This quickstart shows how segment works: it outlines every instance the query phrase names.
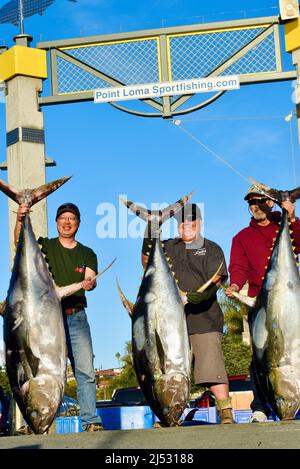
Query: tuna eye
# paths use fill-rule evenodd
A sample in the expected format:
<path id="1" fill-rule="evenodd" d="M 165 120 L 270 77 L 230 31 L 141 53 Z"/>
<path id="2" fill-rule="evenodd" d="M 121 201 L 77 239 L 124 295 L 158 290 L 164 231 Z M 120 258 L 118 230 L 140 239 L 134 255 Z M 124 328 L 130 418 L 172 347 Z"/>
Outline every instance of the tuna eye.
<path id="1" fill-rule="evenodd" d="M 35 418 L 35 416 L 36 418 L 38 414 L 37 411 L 35 411 L 35 410 L 31 412 L 31 417 Z"/>

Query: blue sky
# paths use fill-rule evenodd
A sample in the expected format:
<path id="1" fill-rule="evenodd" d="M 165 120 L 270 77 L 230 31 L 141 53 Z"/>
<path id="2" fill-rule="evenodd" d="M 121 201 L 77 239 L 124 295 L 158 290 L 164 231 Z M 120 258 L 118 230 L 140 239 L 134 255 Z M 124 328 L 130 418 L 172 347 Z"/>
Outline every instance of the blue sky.
<path id="1" fill-rule="evenodd" d="M 97 289 L 88 294 L 88 314 L 92 332 L 96 368 L 109 368 L 119 366 L 115 354 L 124 352 L 125 344 L 131 337 L 131 322 L 119 299 L 116 284 L 117 277 L 128 299 L 135 300 L 142 274 L 140 259 L 141 239 L 121 238 L 98 238 L 96 230 L 100 217 L 96 208 L 102 203 L 114 204 L 119 215 L 118 194 L 127 194 L 128 198 L 149 205 L 154 202 L 173 202 L 193 190 L 193 201 L 204 204 L 205 218 L 205 236 L 221 245 L 228 262 L 232 236 L 249 223 L 249 214 L 243 198 L 249 184 L 213 155 L 219 156 L 243 176 L 250 176 L 276 188 L 289 189 L 299 184 L 299 151 L 295 116 L 289 124 L 284 118 L 295 108 L 292 98 L 292 82 L 242 86 L 239 91 L 228 91 L 223 97 L 204 109 L 181 117 L 181 127 L 160 118 L 149 119 L 127 115 L 106 104 L 82 103 L 44 107 L 47 156 L 56 160 L 57 166 L 46 170 L 47 181 L 73 174 L 73 179 L 48 198 L 49 237 L 56 236 L 55 214 L 57 206 L 66 201 L 74 201 L 80 208 L 83 217 L 77 239 L 94 249 L 98 256 L 100 270 L 117 256 L 116 264 L 99 280 Z M 25 30 L 33 36 L 33 46 L 39 41 L 94 35 L 119 33 L 128 31 L 274 15 L 278 14 L 278 0 L 216 1 L 210 3 L 197 0 L 131 0 L 81 0 L 77 3 L 58 0 L 41 16 L 37 15 L 25 21 Z M 1 216 L 0 247 L 1 270 L 0 283 L 0 300 L 5 298 L 10 277 L 9 264 L 7 200 L 0 193 L 0 212 Z M 13 25 L 0 24 L 0 45 L 13 46 L 13 36 L 19 32 Z M 0 103 L 0 160 L 5 161 L 5 105 Z M 286 54 L 284 61 L 285 71 L 293 68 L 290 55 Z M 131 224 L 135 216 L 128 214 L 128 219 Z M 0 172 L 0 178 L 6 179 L 6 172 Z M 206 98 L 199 95 L 199 101 Z M 6 2 L 1 0 L 0 7 Z"/>

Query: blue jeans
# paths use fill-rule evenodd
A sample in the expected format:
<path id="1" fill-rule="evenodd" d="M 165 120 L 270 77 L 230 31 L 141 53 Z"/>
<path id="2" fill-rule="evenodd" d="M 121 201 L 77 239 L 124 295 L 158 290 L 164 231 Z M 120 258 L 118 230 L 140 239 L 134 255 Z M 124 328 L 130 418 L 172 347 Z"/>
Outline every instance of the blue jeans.
<path id="1" fill-rule="evenodd" d="M 68 354 L 77 384 L 77 395 L 80 408 L 80 414 L 83 428 L 86 424 L 94 423 L 101 423 L 101 418 L 96 413 L 96 392 L 95 373 L 93 363 L 93 356 L 92 342 L 89 323 L 84 309 L 72 315 L 64 315 L 64 321 Z"/>

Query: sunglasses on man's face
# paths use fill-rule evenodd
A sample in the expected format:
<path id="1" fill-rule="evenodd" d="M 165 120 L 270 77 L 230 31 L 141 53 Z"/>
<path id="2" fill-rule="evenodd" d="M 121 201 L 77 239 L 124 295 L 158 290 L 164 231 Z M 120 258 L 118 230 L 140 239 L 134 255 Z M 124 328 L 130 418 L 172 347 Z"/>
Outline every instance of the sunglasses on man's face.
<path id="1" fill-rule="evenodd" d="M 266 203 L 269 199 L 265 197 L 266 198 L 253 198 L 249 200 L 247 200 L 247 201 L 249 205 L 249 206 L 254 205 L 260 205 Z"/>

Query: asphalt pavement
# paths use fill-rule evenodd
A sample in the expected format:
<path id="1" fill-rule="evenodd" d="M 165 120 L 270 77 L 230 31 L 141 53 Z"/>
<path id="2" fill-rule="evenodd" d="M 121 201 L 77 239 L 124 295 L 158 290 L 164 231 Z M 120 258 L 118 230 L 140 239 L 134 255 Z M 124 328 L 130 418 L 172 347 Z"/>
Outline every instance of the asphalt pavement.
<path id="1" fill-rule="evenodd" d="M 191 426 L 167 428 L 158 428 L 135 430 L 114 430 L 91 433 L 80 433 L 10 436 L 0 438 L 0 450 L 5 449 L 21 450 L 30 449 L 97 449 L 108 450 L 107 454 L 112 454 L 110 450 L 126 450 L 147 449 L 179 450 L 184 449 L 300 449 L 300 420 L 287 421 L 228 425 L 212 424 L 204 424 Z"/>

